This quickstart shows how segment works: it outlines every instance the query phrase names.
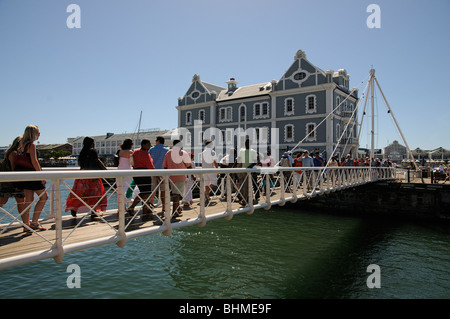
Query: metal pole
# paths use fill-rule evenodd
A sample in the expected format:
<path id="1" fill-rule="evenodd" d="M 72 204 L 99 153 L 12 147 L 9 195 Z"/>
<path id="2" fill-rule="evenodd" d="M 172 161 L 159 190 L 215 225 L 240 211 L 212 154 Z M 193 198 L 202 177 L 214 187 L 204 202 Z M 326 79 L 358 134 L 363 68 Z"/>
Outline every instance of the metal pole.
<path id="1" fill-rule="evenodd" d="M 375 74 L 375 70 L 371 68 L 370 73 L 371 77 L 370 78 L 371 100 L 371 111 L 372 115 L 371 124 L 372 128 L 371 126 L 371 156 L 370 163 L 372 163 L 372 159 L 374 159 L 374 88 L 373 81 Z"/>
<path id="2" fill-rule="evenodd" d="M 64 255 L 64 250 L 62 236 L 62 208 L 61 203 L 60 184 L 60 180 L 58 179 L 56 180 L 55 181 L 55 188 L 56 194 L 55 201 L 56 210 L 55 219 L 55 235 L 56 237 L 54 246 L 58 252 L 58 253 L 59 254 L 54 257 L 55 262 L 60 263 L 62 262 Z"/>

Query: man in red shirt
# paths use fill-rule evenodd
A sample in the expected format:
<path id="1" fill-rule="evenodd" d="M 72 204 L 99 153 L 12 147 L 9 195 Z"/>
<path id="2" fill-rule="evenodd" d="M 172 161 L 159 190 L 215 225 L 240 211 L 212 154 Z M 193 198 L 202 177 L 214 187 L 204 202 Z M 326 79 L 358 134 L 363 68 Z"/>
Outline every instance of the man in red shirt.
<path id="1" fill-rule="evenodd" d="M 182 149 L 182 143 L 178 140 L 174 140 L 174 145 L 172 149 L 167 152 L 164 159 L 163 166 L 166 169 L 181 169 L 192 168 L 192 163 L 191 158 L 187 152 Z M 170 176 L 172 196 L 173 202 L 173 211 L 174 217 L 181 216 L 181 206 L 179 206 L 179 202 L 182 196 L 184 196 L 185 188 L 186 175 L 174 175 Z"/>
<path id="2" fill-rule="evenodd" d="M 143 211 L 143 216 L 147 215 L 151 217 L 152 213 L 149 213 L 150 207 L 146 202 L 151 193 L 152 184 L 152 180 L 151 176 L 141 176 L 133 178 L 140 191 L 139 196 L 130 207 L 126 210 L 129 212 L 133 212 L 136 205 L 139 201 L 139 197 L 140 197 L 144 204 Z M 152 158 L 148 152 L 151 146 L 150 140 L 144 139 L 141 142 L 141 148 L 133 152 L 133 165 L 134 169 L 154 169 Z"/>

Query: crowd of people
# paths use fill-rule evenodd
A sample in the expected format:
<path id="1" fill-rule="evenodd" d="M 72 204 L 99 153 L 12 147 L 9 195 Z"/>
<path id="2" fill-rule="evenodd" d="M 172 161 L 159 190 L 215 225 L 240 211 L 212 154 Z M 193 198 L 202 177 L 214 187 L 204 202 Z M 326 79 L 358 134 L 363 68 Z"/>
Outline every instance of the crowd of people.
<path id="1" fill-rule="evenodd" d="M 250 140 L 246 139 L 244 148 L 239 150 L 231 149 L 228 154 L 219 159 L 214 149 L 213 141 L 207 139 L 200 157 L 201 167 L 205 169 L 228 168 L 276 167 L 370 166 L 392 166 L 389 160 L 382 162 L 375 158 L 371 163 L 369 158 L 353 159 L 348 155 L 339 160 L 335 155 L 327 162 L 318 151 L 310 155 L 307 150 L 294 153 L 285 152 L 277 163 L 270 152 L 260 153 L 250 147 Z M 153 147 L 150 140 L 142 139 L 140 148 L 133 150 L 133 140 L 125 139 L 117 153 L 115 162 L 118 170 L 177 169 L 189 169 L 195 167 L 194 154 L 184 151 L 181 140 L 174 140 L 172 149 L 166 146 L 164 137 L 158 136 Z M 24 232 L 35 230 L 47 230 L 39 222 L 39 216 L 48 198 L 46 191 L 46 180 L 41 181 L 25 181 L 0 184 L 0 208 L 12 197 L 16 199 L 18 210 L 23 222 Z M 166 198 L 166 179 L 162 176 L 152 176 L 144 175 L 117 179 L 117 189 L 123 192 L 125 200 L 125 209 L 130 215 L 134 214 L 136 206 L 142 201 L 142 216 L 153 218 L 154 199 L 158 189 L 163 212 L 170 208 Z M 78 213 L 90 213 L 93 218 L 101 217 L 108 205 L 103 180 L 99 178 L 83 179 L 76 179 L 66 200 L 65 211 L 76 217 Z M 23 135 L 17 137 L 7 151 L 2 166 L 2 171 L 41 171 L 35 145 L 40 135 L 39 128 L 33 125 L 28 125 Z M 181 217 L 183 209 L 191 209 L 193 202 L 193 184 L 198 177 L 188 174 L 170 176 L 169 189 L 173 204 L 172 211 L 173 217 Z M 265 194 L 265 187 L 258 189 L 258 173 L 251 172 L 251 178 L 247 178 L 247 173 L 231 174 L 234 188 L 240 190 L 237 195 L 241 205 L 247 205 L 252 200 L 257 202 L 261 194 Z M 85 137 L 78 161 L 81 170 L 103 170 L 107 169 L 99 157 L 93 137 Z M 211 201 L 211 194 L 218 185 L 218 177 L 223 178 L 224 174 L 217 174 L 213 171 L 207 174 L 202 174 L 206 205 Z M 301 170 L 296 170 L 293 175 L 298 187 L 300 181 Z M 38 196 L 31 221 L 30 212 L 35 196 Z M 291 172 L 283 172 L 282 176 L 288 181 Z M 253 195 L 249 192 L 249 183 L 252 183 Z M 259 180 L 265 186 L 265 178 Z M 271 185 L 273 175 L 269 178 Z M 227 195 L 225 190 L 222 199 Z M 311 174 L 308 169 L 305 174 Z"/>

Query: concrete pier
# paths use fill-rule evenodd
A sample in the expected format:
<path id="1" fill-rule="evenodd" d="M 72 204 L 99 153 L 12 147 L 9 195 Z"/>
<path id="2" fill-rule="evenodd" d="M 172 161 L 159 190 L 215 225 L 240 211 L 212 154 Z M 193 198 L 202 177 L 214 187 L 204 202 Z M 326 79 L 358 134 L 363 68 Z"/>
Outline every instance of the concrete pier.
<path id="1" fill-rule="evenodd" d="M 384 217 L 433 220 L 445 220 L 450 222 L 450 184 L 403 183 L 399 182 L 378 182 L 350 188 L 343 192 L 332 192 L 328 194 L 295 203 L 289 203 L 290 207 L 297 207 L 303 209 L 314 210 L 318 209 L 322 211 L 363 215 L 382 215 Z"/>

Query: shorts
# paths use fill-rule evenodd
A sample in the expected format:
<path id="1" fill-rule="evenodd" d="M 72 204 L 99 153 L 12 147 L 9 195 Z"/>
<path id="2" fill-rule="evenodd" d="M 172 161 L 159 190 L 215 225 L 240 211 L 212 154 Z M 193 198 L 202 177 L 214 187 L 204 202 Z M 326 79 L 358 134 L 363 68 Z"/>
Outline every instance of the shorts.
<path id="1" fill-rule="evenodd" d="M 165 191 L 165 179 L 161 176 L 153 176 L 152 179 L 152 189 L 156 189 L 158 187 L 158 183 L 161 191 Z"/>
<path id="2" fill-rule="evenodd" d="M 152 188 L 152 177 L 148 176 L 142 176 L 138 177 L 133 177 L 134 180 L 136 185 L 137 185 L 141 194 L 151 194 Z"/>
<path id="3" fill-rule="evenodd" d="M 170 183 L 171 185 L 172 194 L 177 194 L 183 196 L 184 196 L 185 190 L 185 181 L 181 181 L 177 182 L 172 182 Z"/>

